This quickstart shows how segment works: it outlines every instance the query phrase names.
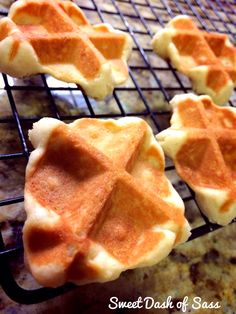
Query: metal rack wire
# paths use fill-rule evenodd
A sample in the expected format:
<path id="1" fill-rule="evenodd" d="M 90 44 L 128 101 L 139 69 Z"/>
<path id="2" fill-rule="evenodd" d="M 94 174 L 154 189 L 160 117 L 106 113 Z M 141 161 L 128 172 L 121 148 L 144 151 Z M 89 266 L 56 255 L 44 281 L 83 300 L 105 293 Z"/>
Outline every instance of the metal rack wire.
<path id="1" fill-rule="evenodd" d="M 85 95 L 73 84 L 51 84 L 49 76 L 39 75 L 40 84 L 14 84 L 9 76 L 2 74 L 2 84 L 0 78 L 0 92 L 5 91 L 11 110 L 11 117 L 0 117 L 0 125 L 8 123 L 17 130 L 17 136 L 20 144 L 18 150 L 9 152 L 0 153 L 0 162 L 13 161 L 22 158 L 27 161 L 31 150 L 25 131 L 34 122 L 48 113 L 43 113 L 39 116 L 26 116 L 22 114 L 13 93 L 30 91 L 34 93 L 41 92 L 46 94 L 48 110 L 51 116 L 66 121 L 71 121 L 81 117 L 92 117 L 101 118 L 131 116 L 140 116 L 149 121 L 153 127 L 154 131 L 160 131 L 167 126 L 170 116 L 168 105 L 161 107 L 152 105 L 153 98 L 160 97 L 160 102 L 166 104 L 174 95 L 191 91 L 191 84 L 168 63 L 160 60 L 153 53 L 149 43 L 156 29 L 163 27 L 171 18 L 179 14 L 186 14 L 193 17 L 201 29 L 220 32 L 228 34 L 232 42 L 235 43 L 236 27 L 236 6 L 235 1 L 225 0 L 218 0 L 214 1 L 208 0 L 118 0 L 74 0 L 90 18 L 92 23 L 107 22 L 112 24 L 117 28 L 129 32 L 133 39 L 135 47 L 130 62 L 130 82 L 124 86 L 118 87 L 106 103 L 101 104 L 106 111 L 101 112 L 96 109 L 99 104 Z M 23 249 L 21 239 L 21 231 L 19 231 L 19 240 L 15 246 L 10 248 L 5 244 L 1 232 L 0 239 L 0 282 L 3 288 L 10 298 L 20 303 L 31 304 L 46 300 L 61 294 L 73 288 L 74 284 L 68 284 L 56 289 L 42 288 L 34 290 L 25 290 L 17 284 L 11 270 L 10 261 L 18 254 L 23 254 Z M 191 240 L 221 227 L 210 223 L 206 217 L 200 213 L 203 223 L 192 230 Z M 62 112 L 55 95 L 62 93 L 77 108 L 83 103 L 83 110 L 78 110 Z M 185 194 L 179 191 L 187 208 L 190 201 L 198 208 L 193 191 L 180 180 L 180 186 L 184 186 Z M 17 195 L 13 197 L 0 199 L 0 207 L 17 204 L 23 202 L 23 195 Z M 123 97 L 128 93 L 133 93 L 140 104 L 142 108 L 137 110 L 126 106 L 127 97 Z M 173 172 L 175 167 L 169 162 L 166 168 L 166 173 Z M 0 17 L 7 15 L 7 9 L 2 8 L 0 0 Z M 234 106 L 233 101 L 229 101 L 230 106 Z M 110 111 L 110 102 L 113 106 Z M 234 94 L 231 99 L 235 98 Z"/>

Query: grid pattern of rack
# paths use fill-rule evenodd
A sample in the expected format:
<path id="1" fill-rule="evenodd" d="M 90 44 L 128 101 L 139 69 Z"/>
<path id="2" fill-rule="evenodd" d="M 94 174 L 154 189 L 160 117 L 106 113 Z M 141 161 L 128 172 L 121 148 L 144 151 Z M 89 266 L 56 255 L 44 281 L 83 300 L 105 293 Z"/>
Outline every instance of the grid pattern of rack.
<path id="1" fill-rule="evenodd" d="M 207 31 L 215 31 L 228 34 L 231 41 L 235 44 L 236 28 L 236 6 L 234 1 L 226 0 L 194 0 L 99 0 L 75 0 L 74 2 L 82 8 L 92 23 L 107 22 L 112 24 L 115 28 L 129 32 L 134 42 L 134 49 L 129 62 L 130 66 L 130 77 L 126 85 L 116 88 L 112 96 L 101 102 L 97 102 L 83 94 L 76 85 L 60 82 L 48 76 L 40 75 L 27 80 L 15 80 L 4 74 L 0 78 L 0 102 L 7 103 L 8 109 L 7 114 L 0 111 L 0 135 L 4 134 L 1 128 L 5 128 L 12 133 L 17 144 L 11 145 L 12 137 L 0 138 L 0 179 L 11 187 L 14 183 L 15 171 L 19 175 L 16 165 L 20 159 L 19 167 L 25 166 L 32 148 L 28 141 L 26 133 L 35 121 L 44 116 L 51 116 L 69 122 L 81 117 L 114 118 L 126 116 L 140 116 L 149 122 L 156 133 L 168 126 L 170 115 L 168 101 L 175 95 L 191 91 L 191 85 L 187 78 L 180 74 L 168 63 L 157 57 L 153 52 L 150 46 L 151 37 L 173 17 L 179 14 L 186 14 L 194 18 L 199 27 Z M 14 258 L 15 254 L 23 254 L 21 229 L 23 224 L 23 220 L 17 227 L 17 238 L 14 245 L 5 244 L 3 233 L 0 234 L 0 282 L 3 288 L 10 297 L 20 303 L 37 303 L 60 294 L 74 287 L 71 283 L 57 289 L 42 288 L 34 290 L 26 290 L 17 285 L 11 270 L 9 261 Z M 220 226 L 210 223 L 206 217 L 200 213 L 192 191 L 186 184 L 179 180 L 177 184 L 173 183 L 185 202 L 187 215 L 194 207 L 201 219 L 201 223 L 193 227 L 191 240 L 202 235 L 219 228 Z M 12 206 L 23 205 L 22 188 L 13 193 L 0 193 L 0 210 Z M 175 172 L 174 167 L 170 160 L 167 160 L 166 173 L 171 178 Z M 0 2 L 0 18 L 4 17 L 8 11 Z M 228 104 L 233 107 L 236 96 L 235 92 Z M 6 173 L 7 167 L 12 167 L 10 180 Z M 22 185 L 24 172 L 20 172 Z M 4 224 L 0 224 L 2 232 Z"/>

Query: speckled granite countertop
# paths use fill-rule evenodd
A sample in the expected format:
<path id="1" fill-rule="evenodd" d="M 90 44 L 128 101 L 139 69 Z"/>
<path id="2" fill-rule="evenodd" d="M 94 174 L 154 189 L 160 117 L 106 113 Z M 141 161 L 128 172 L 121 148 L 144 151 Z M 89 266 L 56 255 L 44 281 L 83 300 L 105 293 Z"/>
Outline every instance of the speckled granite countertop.
<path id="1" fill-rule="evenodd" d="M 165 301 L 168 296 L 172 296 L 175 304 L 187 295 L 191 301 L 196 295 L 208 302 L 220 302 L 221 308 L 217 310 L 204 310 L 194 311 L 189 308 L 187 313 L 209 313 L 236 314 L 236 223 L 217 231 L 180 246 L 173 251 L 170 256 L 156 266 L 124 272 L 117 281 L 104 284 L 92 284 L 78 288 L 64 295 L 37 305 L 19 305 L 12 301 L 0 289 L 0 313 L 7 313 L 109 313 L 108 304 L 111 296 L 116 296 L 121 300 L 137 300 L 139 296 L 149 296 L 160 302 Z M 175 10 L 176 6 L 173 1 L 136 0 L 129 3 L 116 1 L 133 31 L 138 31 L 136 37 L 139 43 L 143 48 L 147 48 L 146 52 L 150 65 L 157 69 L 161 67 L 167 70 L 154 70 L 170 98 L 174 95 L 183 91 L 177 89 L 176 78 L 169 69 L 167 63 L 159 58 L 150 50 L 150 36 L 144 34 L 145 28 L 138 18 L 131 17 L 138 14 L 130 3 L 137 2 L 136 7 L 145 19 L 146 25 L 152 33 L 162 26 L 153 20 L 154 13 L 144 4 L 150 3 L 156 6 L 155 11 L 165 23 L 170 18 L 164 8 L 164 1 L 171 9 Z M 25 135 L 32 126 L 32 122 L 37 120 L 44 116 L 54 116 L 54 110 L 49 96 L 44 88 L 44 83 L 40 75 L 24 80 L 8 78 L 8 82 L 13 88 L 12 93 Z M 56 89 L 76 86 L 64 83 L 47 76 L 46 81 L 51 90 L 51 95 L 61 117 L 89 114 L 89 110 L 85 100 L 79 90 Z M 16 197 L 23 195 L 25 167 L 28 160 L 23 157 L 0 160 L 0 200 Z M 22 148 L 3 81 L 0 75 L 0 154 L 8 154 L 21 152 Z M 169 106 L 160 90 L 151 90 L 150 87 L 156 87 L 156 81 L 150 71 L 135 66 L 143 67 L 145 64 L 139 50 L 134 50 L 129 62 L 132 67 L 132 74 L 141 88 L 148 105 L 153 110 L 159 112 L 169 110 Z M 6 246 L 10 248 L 21 243 L 21 230 L 25 219 L 24 204 L 20 203 L 0 207 L 0 224 Z M 93 23 L 100 22 L 99 16 L 94 9 L 96 3 L 103 12 L 103 17 L 115 27 L 123 29 L 124 24 L 118 15 L 110 15 L 105 12 L 117 12 L 112 0 L 98 0 L 94 1 L 76 0 L 78 4 L 86 8 L 84 11 Z M 142 113 L 145 109 L 144 103 L 137 91 L 131 77 L 123 87 L 132 87 L 130 91 L 119 89 L 115 92 L 125 112 Z M 32 289 L 38 286 L 27 271 L 24 266 L 22 253 L 18 253 L 11 262 L 14 275 L 18 283 L 26 289 Z M 90 101 L 95 114 L 119 113 L 119 108 L 114 97 L 110 96 L 104 101 Z M 193 228 L 204 223 L 194 202 L 190 201 L 186 203 L 186 214 Z M 180 181 L 174 170 L 167 173 L 172 182 L 182 197 L 189 197 L 189 192 L 185 184 Z M 142 310 L 132 312 L 145 313 L 181 313 L 175 309 L 167 310 Z M 157 115 L 161 128 L 167 127 L 170 115 Z M 0 9 L 6 10 L 13 1 L 5 0 L 0 0 Z M 178 74 L 179 79 L 190 89 L 191 85 L 187 78 Z M 152 125 L 154 132 L 158 132 L 148 115 L 146 120 Z M 119 313 L 131 311 L 123 309 L 114 313 Z M 212 10 L 208 10 L 209 17 L 213 17 Z M 221 11 L 222 21 L 225 18 Z M 235 101 L 235 93 L 231 99 Z M 167 165 L 172 163 L 167 159 Z M 207 19 L 203 20 L 208 23 Z"/>

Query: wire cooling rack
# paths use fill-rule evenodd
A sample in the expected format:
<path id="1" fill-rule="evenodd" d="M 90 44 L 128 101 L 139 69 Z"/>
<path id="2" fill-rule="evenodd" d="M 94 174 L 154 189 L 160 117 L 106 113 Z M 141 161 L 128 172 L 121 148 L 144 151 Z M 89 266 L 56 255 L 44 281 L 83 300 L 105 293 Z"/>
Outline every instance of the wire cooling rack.
<path id="1" fill-rule="evenodd" d="M 27 138 L 27 130 L 32 127 L 32 123 L 44 116 L 51 116 L 68 122 L 83 117 L 116 118 L 126 116 L 140 116 L 150 123 L 155 133 L 168 127 L 170 116 L 168 101 L 175 95 L 191 91 L 191 85 L 187 78 L 180 74 L 168 63 L 162 60 L 154 54 L 150 46 L 151 38 L 157 30 L 163 27 L 170 19 L 179 14 L 186 14 L 192 17 L 200 28 L 210 32 L 215 31 L 228 34 L 231 41 L 235 44 L 236 27 L 236 6 L 235 1 L 185 0 L 176 1 L 154 0 L 79 0 L 73 1 L 82 8 L 92 23 L 108 22 L 118 29 L 129 32 L 134 42 L 134 49 L 129 62 L 130 66 L 130 78 L 126 84 L 115 89 L 113 95 L 103 102 L 97 102 L 83 94 L 76 85 L 60 82 L 49 76 L 42 75 L 26 80 L 15 80 L 4 74 L 0 78 L 0 105 L 7 102 L 9 109 L 8 115 L 3 114 L 0 107 L 0 156 L 0 180 L 6 182 L 5 186 L 0 184 L 0 209 L 7 209 L 11 210 L 20 205 L 23 209 L 23 199 L 24 169 L 32 148 Z M 13 245 L 4 240 L 4 223 L 1 224 L 0 249 L 0 282 L 7 295 L 17 302 L 28 304 L 37 303 L 59 295 L 73 288 L 74 284 L 68 284 L 56 289 L 42 288 L 30 290 L 21 287 L 15 280 L 11 266 L 11 262 L 17 254 L 23 256 L 22 237 L 21 231 L 24 219 L 19 223 L 12 222 L 14 228 L 13 237 Z M 191 221 L 193 212 L 202 220 L 197 224 L 193 224 L 191 240 L 221 227 L 211 223 L 200 212 L 192 191 L 182 180 L 178 179 L 173 183 L 185 202 L 187 218 Z M 166 173 L 170 178 L 177 177 L 173 164 L 167 159 Z M 6 16 L 8 11 L 7 1 L 0 2 L 0 17 Z M 13 139 L 1 131 L 7 126 L 7 132 L 13 132 Z M 235 93 L 231 98 L 229 105 L 234 106 Z M 9 166 L 11 170 L 10 180 L 6 171 Z M 22 165 L 23 171 L 19 171 L 16 164 Z M 18 179 L 14 182 L 16 174 Z M 12 189 L 16 191 L 11 195 Z M 22 187 L 18 188 L 20 182 Z M 14 145 L 10 142 L 14 140 Z M 5 148 L 9 146 L 9 151 Z"/>

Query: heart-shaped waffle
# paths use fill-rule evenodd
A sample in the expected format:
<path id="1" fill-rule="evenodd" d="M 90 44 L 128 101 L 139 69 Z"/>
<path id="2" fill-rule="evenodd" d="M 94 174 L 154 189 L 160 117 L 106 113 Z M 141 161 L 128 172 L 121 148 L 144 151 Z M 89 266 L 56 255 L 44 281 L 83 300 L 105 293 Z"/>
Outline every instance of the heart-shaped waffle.
<path id="1" fill-rule="evenodd" d="M 198 94 L 209 94 L 217 105 L 222 105 L 228 101 L 236 81 L 236 48 L 230 42 L 227 35 L 215 33 L 209 33 L 200 31 L 191 19 L 187 16 L 180 16 L 174 18 L 167 24 L 166 28 L 157 32 L 152 41 L 154 51 L 163 58 L 169 59 L 178 70 L 186 75 L 192 80 L 193 88 Z"/>
<path id="2" fill-rule="evenodd" d="M 32 273 L 38 282 L 46 286 L 57 286 L 67 281 L 79 284 L 112 280 L 118 277 L 123 270 L 139 267 L 153 265 L 169 254 L 174 245 L 186 241 L 189 236 L 189 225 L 184 216 L 184 204 L 164 174 L 164 155 L 148 124 L 139 118 L 123 118 L 116 120 L 80 119 L 69 125 L 52 118 L 44 118 L 35 124 L 30 134 L 30 139 L 36 149 L 32 153 L 27 167 L 25 193 L 25 206 L 27 217 L 23 232 L 24 245 L 26 260 Z"/>
<path id="3" fill-rule="evenodd" d="M 0 20 L 0 70 L 12 76 L 21 77 L 39 73 L 47 73 L 63 81 L 76 83 L 81 86 L 88 95 L 97 98 L 101 99 L 112 92 L 115 86 L 124 82 L 128 77 L 128 70 L 126 61 L 132 49 L 132 41 L 129 35 L 123 32 L 115 30 L 108 24 L 100 24 L 93 26 L 89 23 L 82 11 L 73 3 L 69 1 L 51 0 L 19 0 L 11 6 L 8 17 L 4 18 Z"/>
<path id="4" fill-rule="evenodd" d="M 196 194 L 196 198 L 201 209 L 208 218 L 213 222 L 223 225 L 228 224 L 232 219 L 236 217 L 236 115 L 236 109 L 231 107 L 223 108 L 216 106 L 208 96 L 197 96 L 192 94 L 176 95 L 171 102 L 174 111 L 171 121 L 171 127 L 158 134 L 157 138 L 165 152 L 169 156 L 174 160 L 177 171 L 181 178 L 189 184 Z"/>

